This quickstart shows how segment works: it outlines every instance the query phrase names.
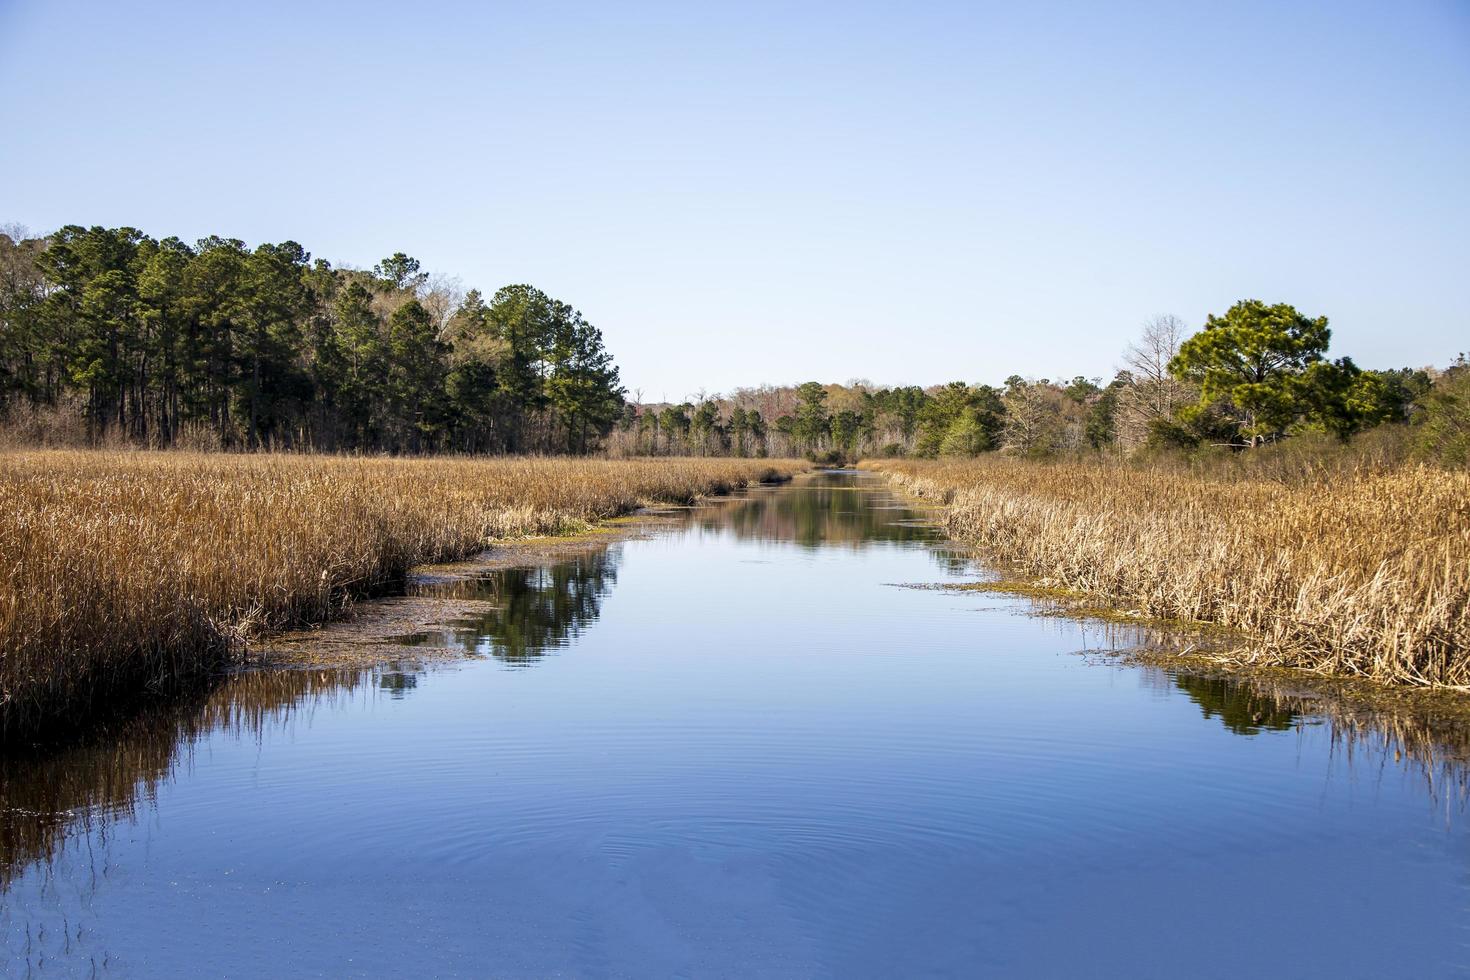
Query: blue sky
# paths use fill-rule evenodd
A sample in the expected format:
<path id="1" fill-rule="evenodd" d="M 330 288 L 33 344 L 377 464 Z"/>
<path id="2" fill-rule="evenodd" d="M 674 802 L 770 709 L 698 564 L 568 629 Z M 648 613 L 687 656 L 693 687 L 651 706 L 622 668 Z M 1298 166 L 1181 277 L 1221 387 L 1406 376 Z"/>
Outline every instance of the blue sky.
<path id="1" fill-rule="evenodd" d="M 603 330 L 629 385 L 651 400 L 749 384 L 868 378 L 881 383 L 996 382 L 1007 376 L 1109 375 L 1142 319 L 1171 311 L 1195 326 L 1241 297 L 1289 302 L 1332 321 L 1335 351 L 1370 367 L 1445 363 L 1470 345 L 1470 2 L 1023 4 L 124 3 L 0 2 L 0 220 L 44 231 L 65 223 L 135 225 L 153 234 L 298 241 L 332 262 L 365 266 L 398 249 L 482 289 L 528 281 L 581 308 Z"/>

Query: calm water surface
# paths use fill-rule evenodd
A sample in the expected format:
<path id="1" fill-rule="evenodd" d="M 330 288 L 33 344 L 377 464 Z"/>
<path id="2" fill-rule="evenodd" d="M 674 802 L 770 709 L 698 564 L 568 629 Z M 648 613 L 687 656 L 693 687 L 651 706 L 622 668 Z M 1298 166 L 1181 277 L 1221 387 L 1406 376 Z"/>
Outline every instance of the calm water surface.
<path id="1" fill-rule="evenodd" d="M 1385 732 L 1347 726 L 1255 690 L 1077 655 L 1118 640 L 1073 621 L 1028 616 L 1023 599 L 899 586 L 981 578 L 928 524 L 866 477 L 834 473 L 699 509 L 678 525 L 549 567 L 502 570 L 451 588 L 494 602 L 485 616 L 403 641 L 464 652 L 446 665 L 242 675 L 207 697 L 139 718 L 123 737 L 49 758 L 0 762 L 0 951 L 6 976 L 1235 976 L 1431 977 L 1464 975 L 1470 960 L 1470 837 L 1454 765 L 1427 765 Z"/>

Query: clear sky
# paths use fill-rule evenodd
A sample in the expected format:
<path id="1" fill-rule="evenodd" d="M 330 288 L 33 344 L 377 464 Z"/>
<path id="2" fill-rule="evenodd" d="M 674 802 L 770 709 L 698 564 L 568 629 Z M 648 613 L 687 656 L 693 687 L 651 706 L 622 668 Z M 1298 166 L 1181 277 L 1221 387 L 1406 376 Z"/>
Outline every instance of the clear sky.
<path id="1" fill-rule="evenodd" d="M 577 306 L 602 329 L 629 386 L 649 401 L 758 383 L 867 378 L 886 384 L 1110 374 L 1142 319 L 1171 311 L 1195 326 L 1241 297 L 1287 302 L 1332 319 L 1335 352 L 1372 367 L 1445 363 L 1470 345 L 1470 2 L 1065 3 L 273 3 L 0 1 L 0 219 L 44 232 L 62 224 L 132 224 L 152 234 L 297 241 L 332 262 L 365 266 L 398 249 L 484 290 L 527 281 Z"/>

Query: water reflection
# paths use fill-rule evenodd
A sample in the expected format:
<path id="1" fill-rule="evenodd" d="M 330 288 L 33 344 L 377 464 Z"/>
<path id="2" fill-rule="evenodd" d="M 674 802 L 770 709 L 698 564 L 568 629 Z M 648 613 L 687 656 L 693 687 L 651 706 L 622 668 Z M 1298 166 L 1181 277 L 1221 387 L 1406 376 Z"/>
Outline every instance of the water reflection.
<path id="1" fill-rule="evenodd" d="M 489 603 L 484 613 L 455 621 L 448 628 L 425 630 L 394 638 L 403 645 L 445 647 L 476 656 L 491 656 L 513 665 L 528 666 L 547 654 L 569 646 L 600 614 L 602 601 L 616 584 L 621 547 L 611 546 L 548 565 L 496 569 L 471 577 L 412 585 L 410 594 Z M 762 490 L 716 502 L 692 512 L 691 523 L 702 529 L 732 533 L 737 539 L 796 544 L 809 549 L 835 546 L 858 548 L 881 542 L 927 548 L 938 563 L 955 572 L 964 569 L 969 556 L 953 548 L 934 525 L 877 486 L 855 483 L 845 474 L 819 474 L 804 479 L 798 487 Z"/>
<path id="2" fill-rule="evenodd" d="M 474 655 L 489 655 L 511 664 L 526 665 L 555 650 L 568 646 L 600 613 L 602 600 L 615 586 L 622 548 L 616 546 L 581 554 L 572 559 L 547 566 L 497 569 L 471 578 L 415 585 L 416 594 L 481 601 L 491 604 L 483 614 L 455 622 L 448 629 L 423 631 L 398 639 L 404 645 L 448 647 Z"/>
<path id="3" fill-rule="evenodd" d="M 837 472 L 806 478 L 794 492 L 789 488 L 758 491 L 726 504 L 695 512 L 695 522 L 703 528 L 728 530 L 741 540 L 792 543 L 811 549 L 827 546 L 846 546 L 855 548 L 877 542 L 908 543 L 938 543 L 944 540 L 940 531 L 920 514 L 904 506 L 880 487 L 867 483 L 854 483 L 851 477 Z"/>
<path id="4" fill-rule="evenodd" d="M 1332 690 L 1328 681 L 1308 683 L 1287 678 L 1206 676 L 1170 669 L 1142 667 L 1144 683 L 1158 690 L 1182 692 L 1198 705 L 1205 720 L 1217 720 L 1227 731 L 1249 737 L 1271 732 L 1302 731 L 1309 727 L 1326 726 L 1333 746 L 1343 751 L 1350 766 L 1362 764 L 1369 768 L 1399 765 L 1423 779 L 1430 801 L 1463 804 L 1470 795 L 1470 725 L 1461 714 L 1426 711 L 1422 708 L 1397 711 L 1372 706 L 1350 690 Z"/>
<path id="5" fill-rule="evenodd" d="M 1174 679 L 1176 686 L 1199 706 L 1205 719 L 1218 718 L 1227 729 L 1240 735 L 1255 735 L 1265 731 L 1286 731 L 1291 729 L 1299 718 L 1298 712 L 1284 702 L 1251 686 L 1219 677 L 1180 675 Z"/>
<path id="6" fill-rule="evenodd" d="M 415 683 L 411 665 L 398 663 L 367 671 L 253 671 L 235 675 L 212 691 L 152 707 L 120 727 L 63 749 L 17 755 L 0 754 L 0 891 L 29 863 L 52 860 L 70 837 L 95 834 L 105 841 L 110 825 L 135 818 L 188 761 L 192 747 L 217 733 L 252 740 L 314 709 L 380 686 L 398 698 Z"/>
<path id="7" fill-rule="evenodd" d="M 251 672 L 235 676 L 206 696 L 152 710 L 105 738 L 46 754 L 0 757 L 0 892 L 30 864 L 53 861 L 70 840 L 106 842 L 111 824 L 135 818 L 188 763 L 194 746 L 215 734 L 255 741 L 325 706 L 339 706 L 345 698 L 373 696 L 376 691 L 398 700 L 416 689 L 423 669 L 409 661 L 369 670 Z M 1410 766 L 1423 776 L 1434 798 L 1463 799 L 1470 784 L 1470 732 L 1448 728 L 1432 719 L 1367 710 L 1348 701 L 1306 693 L 1270 681 L 1199 676 L 1144 667 L 1143 682 L 1161 692 L 1178 691 L 1199 706 L 1204 718 L 1217 720 L 1228 730 L 1244 737 L 1326 724 L 1335 743 L 1350 750 L 1350 762 L 1375 768 L 1391 763 Z M 551 608 L 566 610 L 573 606 L 546 603 L 543 593 L 557 581 L 596 592 L 599 563 L 578 561 L 542 578 L 532 575 L 507 576 L 525 611 L 514 627 L 503 627 L 506 617 L 496 617 L 492 628 L 509 641 L 504 657 L 535 657 L 587 621 L 571 614 L 554 624 L 546 618 Z M 585 599 L 576 608 L 595 610 L 595 600 Z"/>

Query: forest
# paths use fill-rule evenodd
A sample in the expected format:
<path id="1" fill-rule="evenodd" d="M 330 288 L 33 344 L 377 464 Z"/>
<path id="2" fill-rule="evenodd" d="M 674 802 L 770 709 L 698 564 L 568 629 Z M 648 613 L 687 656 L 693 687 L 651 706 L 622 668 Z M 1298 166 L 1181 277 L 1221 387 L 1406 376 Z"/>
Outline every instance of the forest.
<path id="1" fill-rule="evenodd" d="M 490 297 L 422 271 L 417 260 L 398 252 L 367 271 L 334 267 L 291 241 L 248 248 L 241 240 L 211 236 L 191 245 L 175 237 L 155 239 L 135 229 L 68 226 L 47 237 L 0 233 L 0 409 L 7 413 L 13 438 L 52 444 L 125 443 L 161 447 L 492 453 L 586 452 L 618 417 L 623 405 L 618 373 L 598 331 L 577 310 L 529 285 L 506 285 Z"/>
<path id="2" fill-rule="evenodd" d="M 1203 330 L 1191 336 L 1178 316 L 1153 317 L 1122 353 L 1122 366 L 1110 380 L 1077 376 L 1065 381 L 1010 375 L 1001 386 L 956 381 L 936 386 L 882 387 L 864 381 L 739 389 L 728 395 L 677 404 L 628 406 L 609 445 L 620 454 L 808 456 L 819 459 L 878 457 L 974 457 L 990 453 L 1022 458 L 1147 458 L 1209 454 L 1277 444 L 1293 436 L 1315 435 L 1306 442 L 1320 452 L 1374 429 L 1395 454 L 1462 466 L 1470 459 L 1470 368 L 1463 354 L 1447 368 L 1360 369 L 1349 357 L 1327 359 L 1330 336 L 1326 317 L 1308 318 L 1289 305 L 1247 300 L 1208 320 Z"/>
<path id="3" fill-rule="evenodd" d="M 416 454 L 605 453 L 615 455 L 798 457 L 827 461 L 872 457 L 1144 457 L 1258 447 L 1308 433 L 1323 447 L 1378 429 L 1398 453 L 1460 466 L 1470 460 L 1470 369 L 1463 354 L 1447 368 L 1362 369 L 1349 357 L 1330 358 L 1328 318 L 1303 314 L 1289 304 L 1242 300 L 1192 334 L 1180 317 L 1157 315 L 1125 349 L 1114 377 L 1030 378 L 1012 374 L 1000 385 L 958 381 L 934 386 L 881 386 L 862 381 L 755 387 L 673 403 L 647 404 L 625 390 L 600 332 L 577 309 L 527 284 L 505 286 L 490 296 L 424 270 L 401 251 L 364 270 L 333 266 L 291 241 L 249 248 L 237 238 L 155 239 L 135 229 L 68 226 L 48 236 L 0 233 L 0 406 L 8 442 L 30 445 L 133 445 L 206 449 L 279 449 Z"/>

